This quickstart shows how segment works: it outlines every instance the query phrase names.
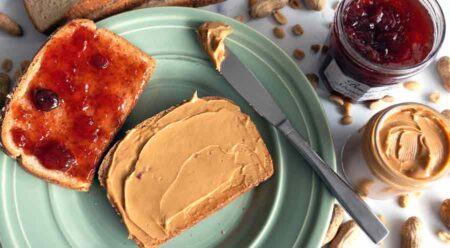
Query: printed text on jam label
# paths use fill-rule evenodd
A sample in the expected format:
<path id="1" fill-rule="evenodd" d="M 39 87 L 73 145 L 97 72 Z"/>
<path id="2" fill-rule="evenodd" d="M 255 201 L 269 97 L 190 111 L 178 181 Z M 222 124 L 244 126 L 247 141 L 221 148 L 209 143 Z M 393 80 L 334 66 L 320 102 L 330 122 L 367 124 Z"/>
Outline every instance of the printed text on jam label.
<path id="1" fill-rule="evenodd" d="M 333 59 L 327 67 L 324 72 L 324 74 L 330 84 L 331 88 L 335 91 L 345 96 L 350 98 L 355 101 L 361 101 L 372 100 L 381 98 L 386 95 L 391 94 L 395 90 L 399 88 L 399 84 L 377 87 L 372 87 L 363 83 L 358 82 L 351 78 L 346 76 L 339 67 L 334 59 Z"/>

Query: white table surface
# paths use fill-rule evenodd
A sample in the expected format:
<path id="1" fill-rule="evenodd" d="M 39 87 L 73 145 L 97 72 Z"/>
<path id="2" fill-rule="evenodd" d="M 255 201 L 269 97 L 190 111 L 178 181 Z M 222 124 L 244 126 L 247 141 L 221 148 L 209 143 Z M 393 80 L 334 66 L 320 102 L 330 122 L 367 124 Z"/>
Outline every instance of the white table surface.
<path id="1" fill-rule="evenodd" d="M 289 18 L 288 24 L 284 25 L 286 32 L 286 37 L 280 40 L 273 36 L 272 31 L 276 24 L 272 17 L 255 20 L 249 20 L 248 13 L 247 0 L 230 0 L 218 5 L 205 7 L 205 9 L 221 13 L 228 16 L 242 15 L 246 17 L 247 24 L 271 39 L 290 55 L 296 48 L 303 49 L 307 55 L 304 60 L 295 62 L 304 73 L 318 72 L 319 65 L 319 55 L 314 55 L 310 50 L 310 44 L 322 44 L 326 39 L 329 30 L 328 26 L 332 19 L 334 14 L 332 7 L 336 0 L 328 0 L 327 6 L 324 11 L 318 12 L 303 10 L 296 10 L 286 7 L 281 11 Z M 386 217 L 387 225 L 391 232 L 383 247 L 400 247 L 400 227 L 404 220 L 411 216 L 418 216 L 424 222 L 426 231 L 425 241 L 426 247 L 448 247 L 437 238 L 435 231 L 446 228 L 441 222 L 439 216 L 439 206 L 443 199 L 450 198 L 450 176 L 447 176 L 425 191 L 422 197 L 413 200 L 411 206 L 405 209 L 400 208 L 395 199 L 381 201 L 373 200 L 366 200 L 376 213 L 382 214 Z M 21 0 L 0 0 L 0 11 L 7 13 L 20 23 L 25 32 L 24 37 L 15 38 L 0 32 L 0 61 L 5 58 L 12 58 L 16 64 L 25 59 L 30 59 L 47 37 L 35 31 L 26 14 Z M 450 108 L 450 93 L 445 91 L 436 72 L 434 62 L 425 71 L 413 78 L 422 84 L 422 92 L 412 92 L 402 89 L 396 97 L 396 102 L 414 101 L 424 103 L 440 110 Z M 354 124 L 347 126 L 343 126 L 339 123 L 341 115 L 338 108 L 327 100 L 328 94 L 325 90 L 319 88 L 318 92 L 327 116 L 329 125 L 332 133 L 338 160 L 340 160 L 340 151 L 347 137 L 358 130 L 377 111 L 372 111 L 363 105 L 355 105 L 352 114 L 354 118 Z M 450 56 L 450 0 L 439 0 L 448 21 L 446 32 L 448 34 L 440 51 L 438 57 L 445 55 Z M 305 31 L 304 36 L 296 37 L 291 34 L 290 27 L 298 23 L 302 25 Z M 429 92 L 440 91 L 442 100 L 439 104 L 430 103 L 427 99 Z M 376 247 L 362 234 L 355 247 Z"/>

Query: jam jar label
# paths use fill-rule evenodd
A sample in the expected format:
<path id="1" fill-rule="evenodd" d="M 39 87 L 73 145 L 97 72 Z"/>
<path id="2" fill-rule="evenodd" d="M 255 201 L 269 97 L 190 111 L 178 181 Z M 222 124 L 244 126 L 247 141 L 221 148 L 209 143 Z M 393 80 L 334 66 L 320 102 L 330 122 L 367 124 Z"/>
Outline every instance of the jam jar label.
<path id="1" fill-rule="evenodd" d="M 400 87 L 400 84 L 391 85 L 385 86 L 373 87 L 363 83 L 357 81 L 345 75 L 340 68 L 334 59 L 333 59 L 324 71 L 324 74 L 333 90 L 355 101 L 362 101 L 380 99 L 386 95 L 391 94 Z"/>

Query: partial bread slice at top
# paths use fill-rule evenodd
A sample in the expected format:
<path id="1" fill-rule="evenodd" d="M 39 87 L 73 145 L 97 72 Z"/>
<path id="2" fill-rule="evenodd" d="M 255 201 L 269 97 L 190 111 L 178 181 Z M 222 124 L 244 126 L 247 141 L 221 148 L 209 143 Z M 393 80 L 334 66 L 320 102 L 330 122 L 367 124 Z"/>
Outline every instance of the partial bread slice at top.
<path id="1" fill-rule="evenodd" d="M 98 20 L 125 11 L 135 8 L 167 6 L 185 6 L 198 7 L 218 3 L 225 0 L 24 0 L 25 7 L 32 22 L 38 31 L 46 33 L 69 20 L 80 18 L 85 18 L 93 20 Z"/>
<path id="2" fill-rule="evenodd" d="M 8 102 L 1 127 L 1 141 L 7 153 L 18 161 L 29 172 L 50 182 L 74 189 L 87 191 L 91 185 L 96 166 L 110 143 L 132 109 L 143 90 L 155 66 L 154 60 L 124 39 L 105 29 L 96 29 L 94 22 L 87 20 L 75 20 L 64 26 L 54 34 L 35 56 Z M 57 100 L 56 108 L 42 108 L 42 101 L 47 104 Z"/>
<path id="3" fill-rule="evenodd" d="M 66 14 L 71 8 L 74 3 L 78 2 L 78 0 L 24 0 L 24 5 L 27 12 L 33 24 L 39 32 L 45 32 L 55 26 L 64 19 Z"/>
<path id="4" fill-rule="evenodd" d="M 134 239 L 140 247 L 154 247 L 164 242 L 192 226 L 267 179 L 273 174 L 273 164 L 269 153 L 256 127 L 248 116 L 240 111 L 239 107 L 229 100 L 218 97 L 194 98 L 192 100 L 162 112 L 144 121 L 129 131 L 123 139 L 115 144 L 105 157 L 99 169 L 99 180 L 106 189 L 110 201 L 120 215 L 129 232 L 130 238 Z"/>

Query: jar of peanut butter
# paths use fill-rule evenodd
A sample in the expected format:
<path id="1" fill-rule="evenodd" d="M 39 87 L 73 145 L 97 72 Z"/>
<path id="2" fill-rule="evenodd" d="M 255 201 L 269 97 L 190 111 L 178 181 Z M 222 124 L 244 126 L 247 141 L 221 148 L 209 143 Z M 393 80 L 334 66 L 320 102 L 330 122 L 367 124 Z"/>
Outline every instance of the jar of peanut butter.
<path id="1" fill-rule="evenodd" d="M 433 182 L 446 175 L 450 167 L 450 125 L 447 119 L 430 107 L 417 103 L 403 103 L 382 110 L 370 119 L 367 125 L 348 139 L 342 153 L 342 166 L 347 180 L 361 195 L 379 199 L 421 190 Z"/>

